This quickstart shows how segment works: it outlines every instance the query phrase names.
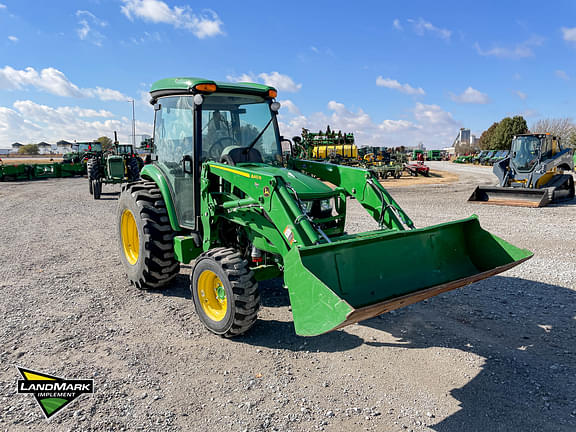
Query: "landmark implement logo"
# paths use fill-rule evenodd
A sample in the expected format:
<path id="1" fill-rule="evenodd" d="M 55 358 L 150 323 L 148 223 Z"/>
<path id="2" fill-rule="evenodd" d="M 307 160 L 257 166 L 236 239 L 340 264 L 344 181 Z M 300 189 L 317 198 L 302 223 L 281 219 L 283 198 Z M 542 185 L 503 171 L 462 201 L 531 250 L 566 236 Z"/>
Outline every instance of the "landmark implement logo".
<path id="1" fill-rule="evenodd" d="M 27 369 L 16 367 L 23 379 L 18 379 L 17 384 L 17 393 L 24 394 L 28 393 L 33 394 L 44 415 L 48 419 L 57 413 L 80 395 L 84 393 L 94 393 L 94 385 L 92 379 L 84 380 L 76 380 L 66 379 Z"/>

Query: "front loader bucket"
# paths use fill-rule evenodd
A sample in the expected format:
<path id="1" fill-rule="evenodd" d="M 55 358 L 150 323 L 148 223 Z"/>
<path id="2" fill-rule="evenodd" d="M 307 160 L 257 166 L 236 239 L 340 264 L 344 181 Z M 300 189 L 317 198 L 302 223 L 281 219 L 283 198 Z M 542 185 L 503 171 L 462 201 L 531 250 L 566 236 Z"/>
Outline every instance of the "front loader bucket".
<path id="1" fill-rule="evenodd" d="M 482 229 L 476 216 L 463 220 L 410 231 L 375 231 L 352 236 L 331 243 L 292 249 L 285 257 L 284 279 L 288 287 L 296 333 L 305 336 L 317 335 L 349 325 L 494 275 L 509 269 L 530 258 L 532 252 L 514 246 Z"/>
<path id="2" fill-rule="evenodd" d="M 551 201 L 551 195 L 547 188 L 537 189 L 506 187 L 492 187 L 478 186 L 467 201 L 477 202 L 483 204 L 514 206 L 529 207 L 542 207 L 548 205 Z"/>

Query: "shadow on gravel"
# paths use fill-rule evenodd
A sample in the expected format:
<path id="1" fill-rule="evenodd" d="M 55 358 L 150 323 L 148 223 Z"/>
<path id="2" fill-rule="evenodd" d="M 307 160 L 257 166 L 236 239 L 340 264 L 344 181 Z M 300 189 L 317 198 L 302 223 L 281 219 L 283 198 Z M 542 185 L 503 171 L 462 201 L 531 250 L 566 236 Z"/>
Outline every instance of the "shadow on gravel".
<path id="1" fill-rule="evenodd" d="M 576 292 L 563 287 L 516 278 L 498 276 L 459 291 L 432 299 L 426 304 L 420 304 L 366 321 L 361 324 L 390 333 L 398 339 L 398 343 L 365 342 L 378 348 L 393 347 L 422 349 L 434 347 L 450 348 L 473 353 L 485 359 L 480 372 L 464 386 L 451 391 L 450 395 L 461 402 L 459 411 L 430 427 L 441 432 L 480 431 L 576 431 L 576 314 Z M 454 371 L 461 377 L 464 371 Z"/>
<path id="2" fill-rule="evenodd" d="M 178 297 L 192 300 L 191 299 L 190 284 L 190 279 L 188 275 L 184 274 L 178 274 L 175 278 L 169 285 L 166 289 L 151 291 L 168 297 Z"/>
<path id="3" fill-rule="evenodd" d="M 345 331 L 335 331 L 322 335 L 314 337 L 303 337 L 296 335 L 292 321 L 287 322 L 274 320 L 258 320 L 250 332 L 243 336 L 230 339 L 231 342 L 245 343 L 250 345 L 266 347 L 272 349 L 278 349 L 296 352 L 298 351 L 303 352 L 307 351 L 329 353 L 345 351 L 353 349 L 363 344 L 364 339 L 355 335 L 350 334 Z"/>
<path id="4" fill-rule="evenodd" d="M 107 200 L 117 200 L 120 194 L 120 192 L 101 192 L 101 195 L 99 199 L 102 200 L 106 201 Z"/>

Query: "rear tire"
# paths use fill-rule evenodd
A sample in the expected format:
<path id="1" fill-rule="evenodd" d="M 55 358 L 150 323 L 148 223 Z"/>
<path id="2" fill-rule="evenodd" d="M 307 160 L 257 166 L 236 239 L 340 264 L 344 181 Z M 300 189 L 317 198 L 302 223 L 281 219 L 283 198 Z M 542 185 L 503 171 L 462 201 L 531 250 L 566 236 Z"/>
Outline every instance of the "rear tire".
<path id="1" fill-rule="evenodd" d="M 131 182 L 135 182 L 139 180 L 140 178 L 140 170 L 137 159 L 135 158 L 130 158 L 127 162 L 127 168 L 128 180 Z"/>
<path id="2" fill-rule="evenodd" d="M 191 277 L 191 293 L 198 316 L 205 326 L 213 333 L 226 337 L 233 337 L 245 333 L 256 321 L 260 303 L 260 296 L 253 272 L 249 269 L 247 260 L 235 249 L 219 247 L 210 250 L 200 255 L 195 261 Z"/>
<path id="3" fill-rule="evenodd" d="M 141 289 L 160 289 L 174 279 L 180 270 L 180 263 L 175 259 L 173 240 L 175 234 L 171 227 L 165 203 L 159 189 L 153 181 L 140 181 L 123 187 L 118 203 L 117 214 L 117 233 L 120 256 L 127 275 L 132 284 Z"/>

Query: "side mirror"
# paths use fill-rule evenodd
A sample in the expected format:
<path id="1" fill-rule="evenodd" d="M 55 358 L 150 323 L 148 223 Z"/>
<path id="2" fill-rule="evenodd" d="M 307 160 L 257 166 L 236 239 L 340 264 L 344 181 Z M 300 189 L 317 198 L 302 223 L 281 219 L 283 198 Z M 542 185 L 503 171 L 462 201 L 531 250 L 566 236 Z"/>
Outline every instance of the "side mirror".
<path id="1" fill-rule="evenodd" d="M 282 153 L 283 155 L 287 154 L 291 158 L 295 156 L 294 153 L 293 146 L 292 142 L 288 139 L 282 136 L 280 137 Z"/>

